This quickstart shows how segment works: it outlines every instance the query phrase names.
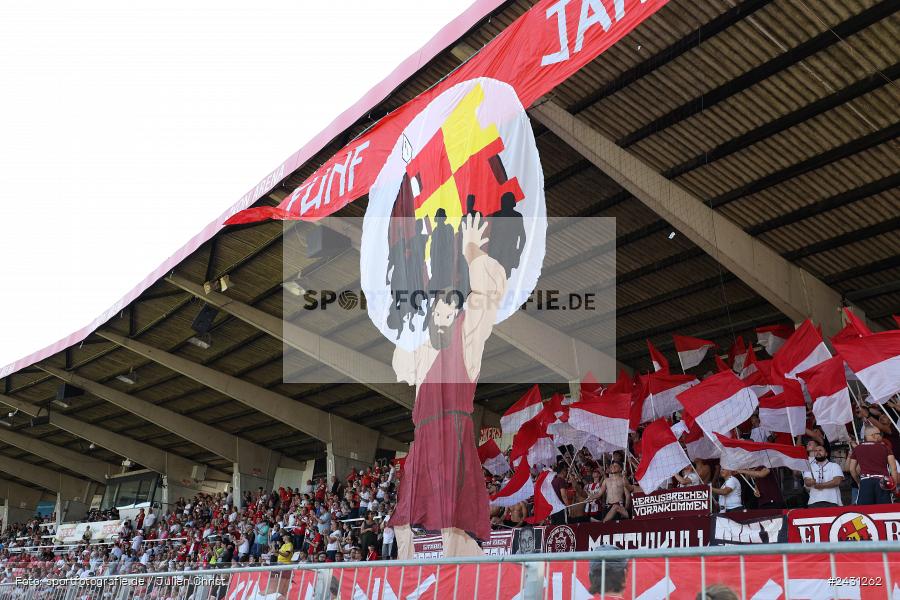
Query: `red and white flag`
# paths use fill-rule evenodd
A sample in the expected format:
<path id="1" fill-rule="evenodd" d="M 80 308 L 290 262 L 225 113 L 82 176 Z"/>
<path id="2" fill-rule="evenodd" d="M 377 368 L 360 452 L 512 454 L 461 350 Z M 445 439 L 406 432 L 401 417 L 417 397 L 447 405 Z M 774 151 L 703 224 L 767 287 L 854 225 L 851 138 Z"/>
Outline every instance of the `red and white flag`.
<path id="1" fill-rule="evenodd" d="M 531 478 L 530 467 L 526 461 L 522 461 L 517 467 L 509 481 L 498 493 L 491 496 L 490 504 L 494 506 L 508 507 L 526 501 L 534 495 L 534 484 Z"/>
<path id="2" fill-rule="evenodd" d="M 710 348 L 716 347 L 715 343 L 711 341 L 687 336 L 673 335 L 674 344 L 683 370 L 689 369 L 701 363 Z"/>
<path id="3" fill-rule="evenodd" d="M 824 361 L 831 358 L 831 354 L 825 345 L 820 333 L 808 318 L 794 333 L 791 337 L 775 355 L 772 362 L 775 372 L 786 378 L 797 379 L 796 373 L 807 370 Z"/>
<path id="4" fill-rule="evenodd" d="M 853 420 L 853 415 L 849 389 L 844 368 L 844 360 L 840 355 L 823 362 L 809 370 L 797 374 L 805 382 L 808 392 L 813 401 L 812 410 L 818 425 L 843 425 Z"/>
<path id="5" fill-rule="evenodd" d="M 721 466 L 730 470 L 739 470 L 757 467 L 784 467 L 801 472 L 810 469 L 807 452 L 805 446 L 797 446 L 764 442 L 756 442 L 731 438 L 720 434 L 716 434 L 718 441 L 723 447 L 723 452 L 721 458 Z"/>
<path id="6" fill-rule="evenodd" d="M 655 372 L 660 372 L 669 373 L 669 365 L 668 361 L 662 353 L 647 339 L 647 344 L 652 364 Z"/>
<path id="7" fill-rule="evenodd" d="M 772 369 L 772 360 L 755 360 L 752 364 L 753 371 L 741 379 L 748 385 L 759 398 L 767 393 L 780 394 L 783 390 L 783 383 L 784 379 L 776 375 Z"/>
<path id="8" fill-rule="evenodd" d="M 794 332 L 794 327 L 790 325 L 771 325 L 762 327 L 756 328 L 757 340 L 760 345 L 764 347 L 769 355 L 773 356 L 790 337 Z"/>
<path id="9" fill-rule="evenodd" d="M 641 442 L 641 461 L 635 473 L 635 477 L 638 481 L 644 493 L 651 493 L 658 489 L 663 482 L 690 465 L 690 461 L 673 433 L 669 424 L 665 419 L 659 419 L 650 424 L 644 431 Z"/>
<path id="10" fill-rule="evenodd" d="M 717 354 L 714 357 L 718 372 L 729 372 L 733 369 Z"/>
<path id="11" fill-rule="evenodd" d="M 833 342 L 836 350 L 847 363 L 869 392 L 872 399 L 881 404 L 895 394 L 900 393 L 900 330 L 888 330 L 860 338 Z"/>
<path id="12" fill-rule="evenodd" d="M 753 347 L 749 346 L 745 354 L 745 359 L 743 365 L 743 367 L 739 373 L 739 377 L 742 379 L 746 379 L 750 376 L 758 371 L 758 361 Z"/>
<path id="13" fill-rule="evenodd" d="M 746 360 L 747 350 L 742 336 L 738 336 L 738 337 L 730 349 L 728 357 L 728 362 L 736 373 L 740 373 L 743 369 Z"/>
<path id="14" fill-rule="evenodd" d="M 612 393 L 608 392 L 602 396 L 594 398 L 586 399 L 570 407 L 568 423 L 575 428 L 593 435 L 617 448 L 627 448 L 628 443 L 629 415 L 631 400 L 631 393 Z"/>
<path id="15" fill-rule="evenodd" d="M 551 466 L 556 464 L 556 458 L 558 451 L 546 429 L 549 424 L 543 418 L 546 413 L 537 415 L 522 426 L 514 437 L 510 457 L 513 465 L 517 465 L 519 460 L 523 458 L 531 465 L 535 466 L 544 465 Z"/>
<path id="16" fill-rule="evenodd" d="M 534 500 L 533 515 L 525 520 L 533 524 L 539 523 L 550 517 L 553 514 L 565 510 L 566 506 L 556 493 L 552 485 L 552 481 L 556 475 L 553 471 L 545 470 L 538 477 L 534 484 Z"/>
<path id="17" fill-rule="evenodd" d="M 604 387 L 598 382 L 591 372 L 588 372 L 582 380 L 580 386 L 580 399 L 584 399 L 586 393 L 597 396 L 601 395 L 604 391 Z"/>
<path id="18" fill-rule="evenodd" d="M 570 421 L 564 421 L 558 420 L 547 427 L 548 432 L 552 437 L 553 445 L 557 447 L 570 445 L 574 447 L 576 452 L 585 446 L 586 441 L 591 435 L 591 433 L 578 429 L 571 425 Z M 579 401 L 578 405 L 582 404 Z"/>
<path id="19" fill-rule="evenodd" d="M 806 420 L 806 404 L 800 384 L 793 380 L 786 380 L 784 384 L 784 391 L 780 394 L 760 396 L 758 400 L 760 425 L 763 429 L 772 432 L 780 432 L 787 433 L 793 436 L 801 435 L 805 432 Z"/>
<path id="20" fill-rule="evenodd" d="M 501 429 L 505 435 L 513 435 L 527 422 L 541 412 L 543 405 L 539 387 L 536 383 L 525 395 L 508 409 L 500 419 Z"/>
<path id="21" fill-rule="evenodd" d="M 748 386 L 731 371 L 727 371 L 710 376 L 699 384 L 679 394 L 678 398 L 687 414 L 709 434 L 716 432 L 727 432 L 749 419 L 758 405 L 757 397 Z"/>
<path id="22" fill-rule="evenodd" d="M 682 392 L 698 384 L 699 380 L 694 375 L 682 375 L 658 372 L 640 376 L 639 383 L 632 395 L 633 402 L 630 425 L 633 430 L 641 423 L 653 421 L 659 418 L 668 417 L 684 408 L 676 397 Z"/>
<path id="23" fill-rule="evenodd" d="M 872 332 L 865 323 L 850 310 L 849 307 L 844 307 L 845 325 L 840 331 L 831 338 L 832 342 L 837 341 L 843 341 L 871 335 Z"/>
<path id="24" fill-rule="evenodd" d="M 477 448 L 479 458 L 481 463 L 484 468 L 494 475 L 503 475 L 511 469 L 505 457 L 493 439 L 489 440 Z"/>
<path id="25" fill-rule="evenodd" d="M 691 460 L 701 459 L 706 460 L 718 458 L 721 454 L 718 446 L 712 441 L 695 422 L 692 427 L 688 427 L 681 440 L 684 444 L 688 455 Z"/>
<path id="26" fill-rule="evenodd" d="M 584 446 L 590 453 L 593 459 L 598 462 L 600 461 L 603 454 L 608 454 L 620 449 L 620 448 L 602 440 L 595 436 L 589 436 Z"/>

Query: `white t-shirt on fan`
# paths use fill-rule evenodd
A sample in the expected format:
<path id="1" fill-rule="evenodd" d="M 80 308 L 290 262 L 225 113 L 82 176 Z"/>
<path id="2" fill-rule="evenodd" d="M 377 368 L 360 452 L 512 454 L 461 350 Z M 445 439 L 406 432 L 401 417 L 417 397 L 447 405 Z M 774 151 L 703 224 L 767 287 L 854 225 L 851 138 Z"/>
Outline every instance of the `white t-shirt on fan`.
<path id="1" fill-rule="evenodd" d="M 739 480 L 734 476 L 730 476 L 725 481 L 722 487 L 732 489 L 731 493 L 719 496 L 719 502 L 721 510 L 727 510 L 740 507 L 742 506 L 741 492 L 742 490 Z"/>
<path id="2" fill-rule="evenodd" d="M 811 478 L 817 483 L 826 483 L 839 476 L 843 477 L 843 472 L 839 465 L 833 462 L 829 461 L 821 464 L 814 462 L 811 466 L 812 471 L 805 471 L 802 475 L 804 479 Z M 834 488 L 820 489 L 808 488 L 809 496 L 809 504 L 813 504 L 819 502 L 827 502 L 841 506 L 842 504 L 839 486 Z"/>

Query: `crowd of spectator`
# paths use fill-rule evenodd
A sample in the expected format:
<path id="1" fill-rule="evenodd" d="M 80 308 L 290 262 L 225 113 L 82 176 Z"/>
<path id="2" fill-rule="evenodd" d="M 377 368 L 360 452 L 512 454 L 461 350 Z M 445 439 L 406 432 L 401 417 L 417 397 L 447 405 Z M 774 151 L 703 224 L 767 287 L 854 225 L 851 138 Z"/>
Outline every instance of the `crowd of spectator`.
<path id="1" fill-rule="evenodd" d="M 55 514 L 5 527 L 0 537 L 0 580 L 7 581 L 24 572 L 41 577 L 76 577 L 218 568 L 240 566 L 379 560 L 397 557 L 390 517 L 402 473 L 402 461 L 380 463 L 328 483 L 322 476 L 300 488 L 246 491 L 240 499 L 227 492 L 181 498 L 165 511 L 155 508 L 141 509 L 134 519 L 123 519 L 117 535 L 110 539 L 93 539 L 89 528 L 80 543 L 62 546 L 52 541 Z M 803 474 L 786 469 L 761 468 L 736 471 L 721 468 L 717 459 L 698 459 L 662 486 L 667 487 L 709 485 L 720 511 L 760 508 L 814 507 L 837 506 L 851 502 L 866 503 L 891 502 L 892 494 L 867 476 L 873 464 L 893 463 L 900 437 L 881 407 L 859 408 L 855 425 L 861 440 L 831 444 L 819 427 L 811 426 L 799 442 L 807 445 L 811 468 Z M 547 523 L 609 521 L 631 518 L 633 494 L 642 492 L 633 475 L 640 461 L 640 433 L 633 433 L 629 451 L 618 450 L 595 459 L 586 448 L 561 447 L 552 483 L 554 491 L 568 508 L 551 516 Z M 533 499 L 508 507 L 491 507 L 492 526 L 496 529 L 522 526 L 533 511 Z M 777 441 L 776 436 L 760 430 L 758 420 L 753 418 L 739 434 L 750 439 Z M 483 472 L 489 493 L 496 493 L 506 485 L 512 472 L 496 476 Z M 82 522 L 119 520 L 117 510 L 91 510 Z"/>

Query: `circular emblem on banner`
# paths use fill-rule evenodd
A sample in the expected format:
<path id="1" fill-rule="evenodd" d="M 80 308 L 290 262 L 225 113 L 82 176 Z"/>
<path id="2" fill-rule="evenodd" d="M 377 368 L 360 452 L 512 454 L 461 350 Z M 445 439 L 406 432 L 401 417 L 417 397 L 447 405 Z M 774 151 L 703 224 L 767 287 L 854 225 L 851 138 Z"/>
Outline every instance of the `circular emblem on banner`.
<path id="1" fill-rule="evenodd" d="M 829 533 L 829 541 L 833 542 L 844 541 L 878 541 L 879 537 L 877 528 L 874 522 L 869 516 L 860 513 L 852 512 L 841 514 L 832 522 Z"/>
<path id="2" fill-rule="evenodd" d="M 489 78 L 476 78 L 455 85 L 432 99 L 399 135 L 370 191 L 361 240 L 360 275 L 369 317 L 387 339 L 410 352 L 427 340 L 426 316 L 437 291 L 454 293 L 458 303 L 467 301 L 469 281 L 460 241 L 463 221 L 476 215 L 487 226 L 485 251 L 506 268 L 507 284 L 494 323 L 507 319 L 528 299 L 538 280 L 545 252 L 546 220 L 543 172 L 528 116 L 511 85 Z"/>
<path id="3" fill-rule="evenodd" d="M 553 528 L 547 537 L 546 546 L 546 552 L 571 552 L 576 550 L 576 538 L 573 529 L 566 525 L 561 525 Z"/>

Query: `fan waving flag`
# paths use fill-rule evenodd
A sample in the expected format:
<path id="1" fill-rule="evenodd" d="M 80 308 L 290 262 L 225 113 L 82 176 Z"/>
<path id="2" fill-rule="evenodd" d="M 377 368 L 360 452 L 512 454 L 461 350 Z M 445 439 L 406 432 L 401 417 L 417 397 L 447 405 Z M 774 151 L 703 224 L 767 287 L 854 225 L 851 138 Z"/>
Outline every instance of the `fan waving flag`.
<path id="1" fill-rule="evenodd" d="M 699 384 L 679 394 L 678 399 L 692 419 L 709 434 L 716 432 L 727 432 L 749 419 L 758 405 L 757 397 L 748 386 L 731 371 L 711 375 Z"/>
<path id="2" fill-rule="evenodd" d="M 553 471 L 545 470 L 538 477 L 534 484 L 534 499 L 533 516 L 526 518 L 526 521 L 533 524 L 539 523 L 550 517 L 553 514 L 565 510 L 566 506 L 558 496 L 552 485 L 552 481 L 556 475 Z"/>
<path id="3" fill-rule="evenodd" d="M 786 380 L 784 384 L 784 390 L 781 394 L 763 396 L 759 397 L 759 412 L 760 426 L 767 431 L 788 433 L 792 436 L 802 435 L 805 431 L 806 425 L 806 404 L 800 384 L 793 380 Z"/>
<path id="4" fill-rule="evenodd" d="M 689 369 L 701 363 L 709 349 L 717 346 L 714 342 L 707 340 L 687 336 L 673 335 L 673 339 L 676 351 L 683 370 Z"/>
<path id="5" fill-rule="evenodd" d="M 809 370 L 797 374 L 806 384 L 809 394 L 813 401 L 812 410 L 818 425 L 843 425 L 853 420 L 853 414 L 848 385 L 844 368 L 844 361 L 842 357 L 838 356 L 823 362 Z"/>
<path id="6" fill-rule="evenodd" d="M 900 391 L 900 330 L 890 330 L 851 340 L 833 342 L 836 350 L 854 372 L 876 402 L 881 403 Z"/>
<path id="7" fill-rule="evenodd" d="M 635 477 L 638 481 L 644 493 L 649 494 L 658 489 L 663 482 L 690 465 L 690 461 L 681 446 L 678 442 L 668 423 L 665 419 L 659 419 L 650 424 L 644 431 L 641 443 L 641 461 L 635 473 Z"/>
<path id="8" fill-rule="evenodd" d="M 790 325 L 771 325 L 762 327 L 756 328 L 757 339 L 759 344 L 764 347 L 769 355 L 773 356 L 791 336 L 794 332 L 794 327 Z"/>
<path id="9" fill-rule="evenodd" d="M 508 409 L 500 419 L 501 427 L 502 432 L 506 435 L 514 435 L 521 427 L 525 423 L 540 413 L 543 407 L 539 386 L 536 383 L 525 395 Z"/>
<path id="10" fill-rule="evenodd" d="M 718 440 L 724 449 L 721 459 L 721 467 L 733 470 L 739 470 L 757 467 L 786 467 L 795 471 L 803 472 L 810 469 L 807 452 L 805 446 L 799 446 L 742 440 L 727 437 L 720 434 L 716 434 Z"/>
<path id="11" fill-rule="evenodd" d="M 662 353 L 647 339 L 647 344 L 653 367 L 655 372 L 661 372 L 668 373 L 669 369 L 669 365 L 668 361 Z"/>
<path id="12" fill-rule="evenodd" d="M 608 392 L 601 397 L 586 399 L 570 407 L 568 423 L 575 428 L 593 435 L 617 448 L 627 448 L 628 442 L 629 416 L 631 400 L 631 394 L 625 393 L 612 393 Z"/>
<path id="13" fill-rule="evenodd" d="M 677 398 L 678 394 L 689 388 L 698 384 L 699 380 L 694 375 L 679 375 L 659 372 L 640 377 L 640 382 L 632 395 L 634 404 L 632 408 L 630 427 L 635 430 L 638 424 L 670 416 L 683 408 Z"/>
<path id="14" fill-rule="evenodd" d="M 787 378 L 796 379 L 796 374 L 811 368 L 827 359 L 831 358 L 831 354 L 826 347 L 819 331 L 813 325 L 811 321 L 807 319 L 794 333 L 791 337 L 775 355 L 773 359 L 773 367 L 776 372 Z"/>
<path id="15" fill-rule="evenodd" d="M 493 439 L 489 440 L 477 448 L 479 458 L 481 463 L 484 468 L 494 475 L 502 475 L 510 470 L 508 462 Z"/>
<path id="16" fill-rule="evenodd" d="M 527 461 L 522 461 L 517 467 L 509 481 L 498 493 L 491 496 L 490 505 L 495 506 L 507 507 L 526 501 L 534 495 L 534 486 L 530 472 L 531 469 Z"/>

